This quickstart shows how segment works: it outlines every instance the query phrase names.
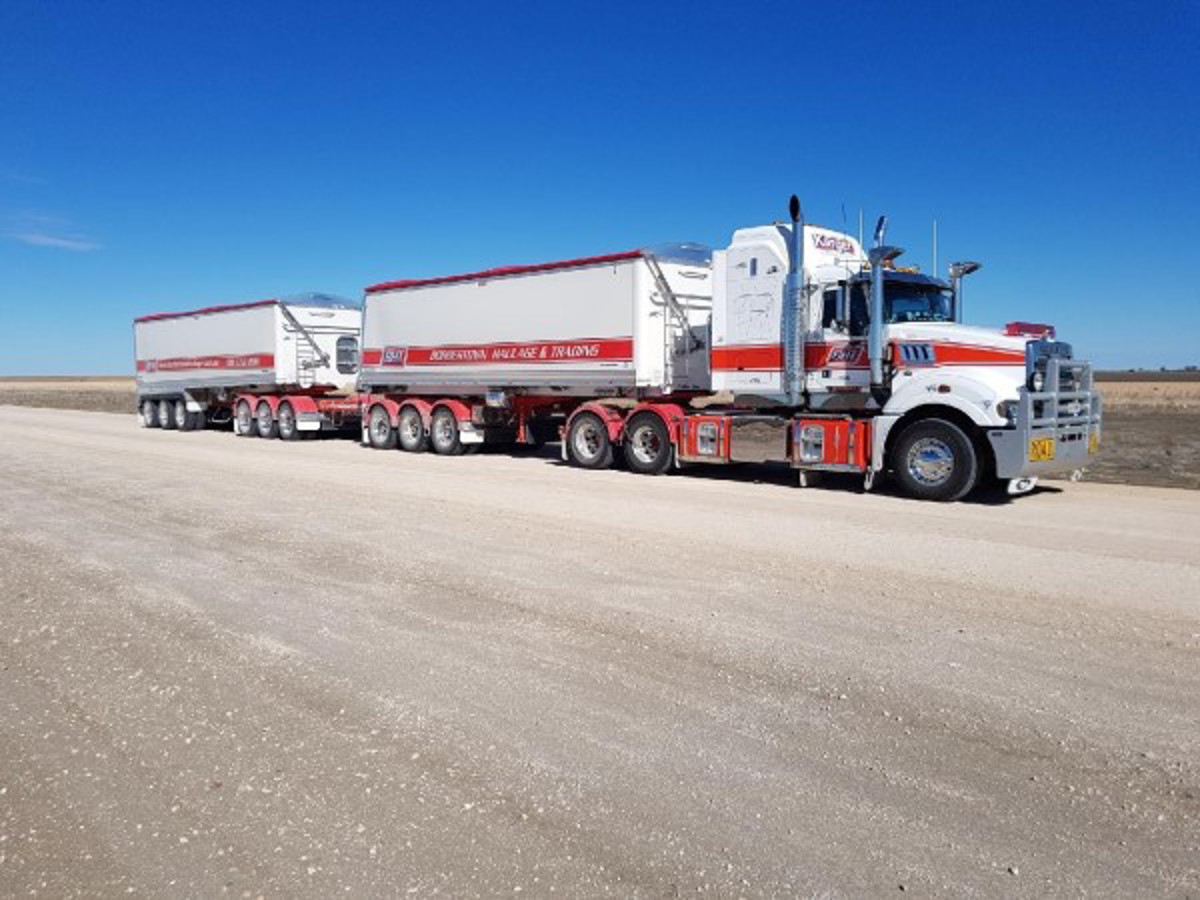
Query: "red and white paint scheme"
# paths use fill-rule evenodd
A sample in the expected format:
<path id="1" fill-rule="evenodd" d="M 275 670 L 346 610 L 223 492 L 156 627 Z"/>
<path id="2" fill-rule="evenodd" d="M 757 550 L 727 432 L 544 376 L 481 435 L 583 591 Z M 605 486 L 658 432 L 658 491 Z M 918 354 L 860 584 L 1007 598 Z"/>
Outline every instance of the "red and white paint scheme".
<path id="1" fill-rule="evenodd" d="M 139 412 L 145 425 L 189 430 L 216 421 L 230 421 L 240 396 L 256 410 L 262 397 L 270 408 L 277 409 L 280 397 L 290 393 L 310 400 L 294 399 L 290 408 L 296 413 L 296 432 L 313 431 L 334 421 L 317 409 L 312 398 L 352 391 L 356 374 L 361 313 L 356 303 L 318 295 L 308 295 L 290 300 L 266 300 L 143 316 L 134 321 L 135 368 Z"/>
<path id="2" fill-rule="evenodd" d="M 1006 480 L 1013 494 L 1029 490 L 1041 474 L 1079 471 L 1098 449 L 1101 417 L 1091 371 L 1047 325 L 1015 320 L 1001 329 L 963 325 L 962 280 L 978 263 L 953 263 L 947 281 L 895 265 L 902 250 L 886 244 L 882 218 L 869 251 L 850 235 L 804 223 L 795 197 L 789 222 L 736 230 L 728 246 L 715 251 L 684 245 L 382 283 L 367 287 L 361 317 L 361 359 L 338 353 L 360 333 L 355 310 L 324 331 L 316 319 L 328 313 L 274 301 L 138 319 L 138 392 L 151 401 L 164 392 L 184 391 L 184 422 L 198 390 L 231 414 L 237 433 L 292 437 L 304 430 L 360 424 L 365 445 L 458 455 L 486 443 L 536 443 L 561 439 L 564 458 L 583 468 L 605 468 L 620 454 L 633 472 L 656 474 L 687 465 L 780 462 L 799 470 L 802 484 L 811 472 L 856 473 L 869 488 L 881 475 L 891 475 L 908 495 L 933 500 L 957 500 L 988 479 Z M 305 347 L 324 348 L 318 364 L 297 354 Z M 345 394 L 358 361 L 355 394 Z"/>

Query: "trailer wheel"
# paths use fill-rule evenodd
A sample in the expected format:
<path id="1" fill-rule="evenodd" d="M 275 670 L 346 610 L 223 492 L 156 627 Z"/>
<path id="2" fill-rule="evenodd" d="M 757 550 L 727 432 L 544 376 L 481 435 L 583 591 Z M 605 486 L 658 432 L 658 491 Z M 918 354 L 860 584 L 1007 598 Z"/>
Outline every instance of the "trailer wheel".
<path id="1" fill-rule="evenodd" d="M 157 402 L 152 400 L 146 400 L 142 402 L 140 409 L 140 420 L 142 427 L 149 428 L 153 428 L 158 427 L 158 415 Z"/>
<path id="2" fill-rule="evenodd" d="M 182 431 L 189 431 L 194 430 L 196 426 L 197 414 L 189 412 L 185 400 L 180 399 L 175 401 L 174 406 L 174 414 L 177 428 Z"/>
<path id="3" fill-rule="evenodd" d="M 938 501 L 952 501 L 960 499 L 974 488 L 979 476 L 978 458 L 972 441 L 958 426 L 941 419 L 932 418 L 918 421 L 904 430 L 893 448 L 891 464 L 897 479 L 905 493 L 914 498 Z"/>
<path id="4" fill-rule="evenodd" d="M 575 417 L 572 422 L 567 437 L 567 450 L 570 461 L 580 467 L 588 469 L 599 469 L 611 467 L 613 459 L 613 449 L 606 424 L 596 413 L 584 412 Z"/>
<path id="5" fill-rule="evenodd" d="M 164 429 L 174 429 L 176 425 L 174 405 L 172 401 L 164 399 L 158 402 L 158 422 L 160 427 Z"/>
<path id="6" fill-rule="evenodd" d="M 375 405 L 370 409 L 368 425 L 368 436 L 371 447 L 388 450 L 395 448 L 397 443 L 397 434 L 391 423 L 387 409 L 381 405 Z"/>
<path id="7" fill-rule="evenodd" d="M 401 409 L 398 418 L 398 442 L 401 448 L 408 452 L 422 452 L 426 450 L 429 442 L 420 413 L 414 406 L 406 406 Z"/>
<path id="8" fill-rule="evenodd" d="M 650 412 L 643 412 L 634 416 L 626 425 L 624 451 L 625 459 L 631 470 L 641 474 L 659 475 L 670 467 L 672 446 L 668 429 L 660 416 Z"/>
<path id="9" fill-rule="evenodd" d="M 243 400 L 236 405 L 233 423 L 235 434 L 239 436 L 256 436 L 257 434 L 253 413 L 249 401 Z"/>
<path id="10" fill-rule="evenodd" d="M 430 437 L 430 443 L 434 452 L 443 455 L 460 455 L 463 451 L 457 418 L 451 410 L 441 407 L 434 412 L 431 420 Z"/>
<path id="11" fill-rule="evenodd" d="M 297 419 L 293 406 L 289 402 L 285 401 L 279 405 L 277 428 L 279 437 L 286 441 L 293 441 L 299 439 L 303 433 L 298 429 Z"/>
<path id="12" fill-rule="evenodd" d="M 259 403 L 256 410 L 256 425 L 259 436 L 266 439 L 271 439 L 278 436 L 278 425 L 272 413 L 269 403 L 264 400 Z"/>

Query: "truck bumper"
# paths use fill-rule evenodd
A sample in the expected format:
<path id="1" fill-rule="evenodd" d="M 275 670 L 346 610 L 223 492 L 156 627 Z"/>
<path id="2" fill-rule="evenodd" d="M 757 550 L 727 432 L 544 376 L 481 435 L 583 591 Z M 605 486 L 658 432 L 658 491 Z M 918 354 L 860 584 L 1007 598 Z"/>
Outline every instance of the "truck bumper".
<path id="1" fill-rule="evenodd" d="M 1035 393 L 1024 388 L 1020 390 L 1015 422 L 1012 426 L 986 431 L 995 458 L 997 478 L 1017 479 L 1075 472 L 1084 468 L 1098 452 L 1101 432 L 1101 398 L 1094 389 L 1090 364 L 1086 362 L 1055 358 L 1048 361 L 1045 382 L 1059 388 Z"/>

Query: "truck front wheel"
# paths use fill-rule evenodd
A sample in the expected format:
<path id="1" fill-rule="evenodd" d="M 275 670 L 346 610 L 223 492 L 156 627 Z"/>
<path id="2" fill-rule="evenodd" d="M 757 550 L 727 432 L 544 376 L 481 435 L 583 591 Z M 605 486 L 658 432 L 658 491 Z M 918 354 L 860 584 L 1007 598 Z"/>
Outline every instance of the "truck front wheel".
<path id="1" fill-rule="evenodd" d="M 956 424 L 940 419 L 925 419 L 912 424 L 902 432 L 893 448 L 891 463 L 896 477 L 905 493 L 915 498 L 938 501 L 952 501 L 960 499 L 974 488 L 979 476 L 979 464 L 973 442 Z"/>
<path id="2" fill-rule="evenodd" d="M 567 449 L 570 460 L 577 466 L 588 469 L 598 469 L 610 467 L 613 459 L 613 449 L 606 425 L 597 414 L 584 412 L 574 418 L 567 434 Z"/>
<path id="3" fill-rule="evenodd" d="M 672 445 L 667 427 L 660 416 L 651 412 L 643 412 L 634 416 L 625 427 L 625 458 L 631 470 L 641 474 L 660 475 L 670 467 Z"/>

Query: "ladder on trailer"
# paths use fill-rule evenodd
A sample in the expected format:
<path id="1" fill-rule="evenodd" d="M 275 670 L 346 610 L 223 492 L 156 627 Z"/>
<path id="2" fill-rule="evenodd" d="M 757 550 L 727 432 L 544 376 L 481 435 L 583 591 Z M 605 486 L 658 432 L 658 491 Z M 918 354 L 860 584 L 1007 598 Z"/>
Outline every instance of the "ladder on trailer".
<path id="1" fill-rule="evenodd" d="M 664 319 L 664 381 L 672 385 L 676 376 L 675 358 L 682 355 L 683 363 L 681 375 L 685 378 L 691 377 L 691 360 L 694 352 L 704 346 L 704 342 L 697 338 L 693 332 L 688 315 L 688 309 L 679 299 L 693 299 L 696 295 L 678 295 L 671 288 L 656 258 L 651 253 L 645 253 L 643 257 L 651 273 L 657 292 L 663 300 L 666 315 Z"/>

